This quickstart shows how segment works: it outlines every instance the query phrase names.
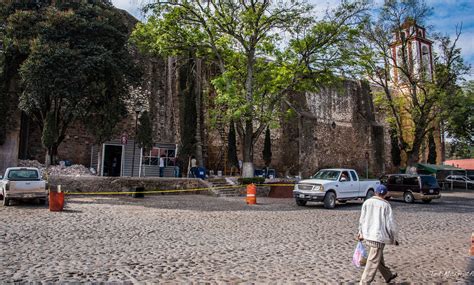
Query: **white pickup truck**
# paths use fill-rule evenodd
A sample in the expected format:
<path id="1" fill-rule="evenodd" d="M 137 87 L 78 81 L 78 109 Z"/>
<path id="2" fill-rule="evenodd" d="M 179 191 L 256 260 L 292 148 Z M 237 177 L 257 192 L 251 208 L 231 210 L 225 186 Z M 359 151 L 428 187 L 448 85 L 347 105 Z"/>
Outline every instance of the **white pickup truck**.
<path id="1" fill-rule="evenodd" d="M 45 204 L 48 196 L 47 184 L 46 181 L 42 180 L 39 170 L 37 168 L 17 167 L 10 168 L 7 168 L 4 176 L 0 176 L 0 194 L 3 198 L 3 206 L 9 206 L 12 199 L 38 199 L 41 204 Z"/>
<path id="2" fill-rule="evenodd" d="M 352 169 L 322 169 L 315 174 L 311 179 L 302 180 L 294 186 L 293 195 L 298 206 L 305 206 L 308 201 L 315 201 L 324 202 L 324 207 L 330 209 L 334 208 L 336 205 L 336 201 L 343 203 L 347 202 L 347 201 L 361 198 L 366 199 L 372 197 L 377 186 L 381 182 L 378 180 L 360 180 L 356 171 Z"/>

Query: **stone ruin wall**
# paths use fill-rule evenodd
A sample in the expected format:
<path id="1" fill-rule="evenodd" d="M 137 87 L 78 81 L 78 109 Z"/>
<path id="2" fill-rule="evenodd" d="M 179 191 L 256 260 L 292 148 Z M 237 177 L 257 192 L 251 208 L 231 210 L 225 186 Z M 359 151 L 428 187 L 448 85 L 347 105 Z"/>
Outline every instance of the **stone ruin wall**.
<path id="1" fill-rule="evenodd" d="M 166 143 L 174 143 L 179 142 L 179 100 L 176 89 L 176 77 L 175 68 L 176 60 L 172 58 L 167 59 L 163 59 L 148 57 L 139 57 L 139 64 L 144 70 L 144 78 L 142 83 L 142 87 L 148 95 L 149 110 L 153 125 L 153 138 L 155 142 Z M 91 153 L 92 147 L 98 147 L 94 142 L 94 138 L 90 135 L 81 123 L 77 122 L 67 130 L 66 137 L 58 149 L 58 160 L 70 160 L 75 164 L 82 164 L 89 167 L 91 162 Z M 44 162 L 45 158 L 45 151 L 42 147 L 41 140 L 41 134 L 39 128 L 32 122 L 30 125 L 30 130 L 28 146 L 28 154 L 29 158 Z M 120 140 L 121 135 L 125 132 L 128 136 L 128 140 L 133 139 L 135 130 L 135 113 L 130 113 L 119 124 L 116 135 L 112 139 Z"/>
<path id="2" fill-rule="evenodd" d="M 381 156 L 390 159 L 390 143 L 387 128 L 381 129 L 382 137 L 374 135 L 374 129 L 383 119 L 376 117 L 370 96 L 369 88 L 358 83 L 346 81 L 341 88 L 322 89 L 320 93 L 291 96 L 292 103 L 300 114 L 292 119 L 280 119 L 280 128 L 272 131 L 272 166 L 281 175 L 297 175 L 301 172 L 306 176 L 323 167 L 352 167 L 365 174 L 365 152 L 369 152 L 371 173 L 380 173 L 383 168 L 389 166 L 391 162 L 381 160 Z M 139 65 L 143 68 L 144 76 L 142 87 L 147 93 L 150 113 L 153 123 L 153 137 L 156 143 L 180 143 L 181 110 L 177 71 L 178 62 L 176 58 L 162 58 L 140 55 L 137 51 L 132 50 Z M 69 129 L 65 139 L 58 149 L 58 158 L 89 166 L 91 161 L 91 151 L 94 141 L 81 124 L 77 123 Z M 206 166 L 215 171 L 224 169 L 222 152 L 224 143 L 218 131 L 209 127 L 209 115 L 203 114 L 203 156 Z M 28 158 L 44 161 L 45 152 L 41 145 L 41 134 L 35 124 L 31 123 L 28 144 Z M 120 123 L 115 139 L 119 139 L 122 133 L 127 133 L 130 140 L 134 136 L 135 114 L 131 113 Z M 264 166 L 262 156 L 264 133 L 262 133 L 254 148 L 254 161 L 257 168 Z M 206 113 L 208 101 L 203 100 L 202 111 Z M 203 86 L 209 90 L 209 82 L 203 82 Z M 240 140 L 237 136 L 237 148 L 240 149 Z M 133 19 L 129 19 L 133 28 Z M 337 125 L 333 129 L 333 122 Z M 385 152 L 385 156 L 378 155 Z M 283 104 L 284 109 L 289 107 Z"/>
<path id="3" fill-rule="evenodd" d="M 293 106 L 300 114 L 290 119 L 280 119 L 280 129 L 271 129 L 272 139 L 272 162 L 271 167 L 276 169 L 279 175 L 296 175 L 302 173 L 305 177 L 322 167 L 352 167 L 365 175 L 365 152 L 369 153 L 369 165 L 370 173 L 377 174 L 390 167 L 390 142 L 387 128 L 381 128 L 381 134 L 373 134 L 383 120 L 374 110 L 369 87 L 358 82 L 346 81 L 341 88 L 324 88 L 318 93 L 289 96 Z M 143 68 L 145 74 L 142 87 L 147 93 L 154 130 L 153 135 L 155 142 L 166 143 L 180 143 L 180 97 L 177 82 L 177 59 L 173 58 L 164 59 L 152 57 L 138 56 L 139 63 Z M 95 141 L 79 123 L 70 128 L 64 141 L 58 150 L 58 159 L 67 159 L 75 163 L 89 166 L 91 161 L 91 149 Z M 218 131 L 209 127 L 209 117 L 204 115 L 204 136 L 203 155 L 207 167 L 215 171 L 224 170 L 222 158 L 223 142 Z M 43 162 L 45 153 L 41 146 L 41 135 L 38 128 L 32 123 L 30 127 L 29 150 L 29 157 Z M 117 140 L 125 131 L 130 139 L 134 137 L 135 114 L 132 113 L 120 123 L 116 137 Z M 255 145 L 254 154 L 255 167 L 260 168 L 264 165 L 262 156 L 264 132 Z M 207 111 L 206 100 L 203 100 L 203 112 Z M 237 136 L 237 148 L 240 149 L 240 140 Z M 289 107 L 283 104 L 284 109 Z"/>
<path id="4" fill-rule="evenodd" d="M 329 88 L 323 88 L 319 93 L 295 94 L 290 97 L 291 105 L 297 110 L 299 114 L 289 119 L 280 118 L 280 128 L 271 130 L 272 144 L 272 159 L 271 168 L 275 168 L 280 176 L 290 176 L 302 174 L 306 178 L 321 168 L 336 167 L 343 167 L 354 168 L 364 177 L 366 172 L 366 151 L 369 155 L 369 174 L 373 176 L 378 175 L 391 168 L 390 155 L 390 138 L 388 134 L 388 129 L 384 124 L 384 118 L 377 113 L 373 105 L 369 85 L 353 81 L 345 81 L 341 87 Z M 264 164 L 262 156 L 264 137 L 264 132 L 257 142 L 254 149 L 254 160 L 256 168 L 263 168 Z M 215 131 L 210 133 L 213 139 L 209 142 L 209 154 L 217 154 L 223 142 Z M 237 147 L 240 151 L 240 141 L 237 135 Z M 289 108 L 285 103 L 282 107 L 284 110 Z M 239 160 L 241 155 L 239 151 Z"/>

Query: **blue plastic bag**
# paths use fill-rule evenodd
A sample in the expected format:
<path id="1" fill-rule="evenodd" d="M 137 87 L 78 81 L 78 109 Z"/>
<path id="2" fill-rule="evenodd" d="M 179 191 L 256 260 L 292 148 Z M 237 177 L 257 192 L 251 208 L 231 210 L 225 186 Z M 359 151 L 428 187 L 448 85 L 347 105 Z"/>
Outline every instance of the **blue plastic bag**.
<path id="1" fill-rule="evenodd" d="M 365 248 L 361 241 L 360 240 L 357 244 L 353 257 L 352 262 L 358 268 L 366 265 L 367 259 L 367 253 Z"/>

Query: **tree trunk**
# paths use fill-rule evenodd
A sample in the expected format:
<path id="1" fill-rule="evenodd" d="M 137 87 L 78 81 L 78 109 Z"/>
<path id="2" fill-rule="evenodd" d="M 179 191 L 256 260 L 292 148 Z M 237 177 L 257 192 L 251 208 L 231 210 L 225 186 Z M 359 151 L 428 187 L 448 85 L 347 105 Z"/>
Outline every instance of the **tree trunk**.
<path id="1" fill-rule="evenodd" d="M 51 164 L 51 158 L 50 151 L 51 153 L 50 149 L 47 149 L 45 156 L 45 164 L 46 168 L 50 166 Z"/>
<path id="2" fill-rule="evenodd" d="M 102 166 L 103 168 L 102 161 L 102 149 L 101 145 L 99 145 L 97 155 L 97 167 L 96 172 L 97 176 L 102 176 Z M 122 167 L 123 169 L 123 164 Z"/>
<path id="3" fill-rule="evenodd" d="M 246 113 L 245 126 L 242 141 L 243 139 L 243 158 L 242 177 L 246 178 L 254 176 L 253 155 L 253 120 L 252 122 L 253 114 L 252 106 L 253 98 L 253 78 L 254 68 L 255 54 L 255 50 L 251 50 L 248 55 L 247 68 L 247 76 L 245 84 L 246 92 L 246 100 L 250 107 L 249 108 Z"/>
<path id="4" fill-rule="evenodd" d="M 407 167 L 414 167 L 419 162 L 420 150 L 421 146 L 423 142 L 424 136 L 423 130 L 426 128 L 422 126 L 415 128 L 415 132 L 414 139 L 412 145 L 411 151 L 407 151 Z"/>
<path id="5" fill-rule="evenodd" d="M 202 138 L 201 133 L 201 108 L 202 78 L 202 60 L 195 57 L 196 75 L 195 81 L 196 83 L 195 93 L 196 113 L 196 131 L 195 135 L 196 145 L 196 157 L 200 165 L 204 166 L 206 164 L 203 160 Z"/>
<path id="6" fill-rule="evenodd" d="M 58 149 L 59 145 L 53 145 L 51 148 L 51 164 L 56 166 L 57 162 L 58 156 L 57 158 L 58 153 Z"/>
<path id="7" fill-rule="evenodd" d="M 253 156 L 253 124 L 251 119 L 247 119 L 245 122 L 245 131 L 243 134 L 242 142 L 243 150 L 243 158 L 242 177 L 246 178 L 255 176 L 254 175 Z"/>

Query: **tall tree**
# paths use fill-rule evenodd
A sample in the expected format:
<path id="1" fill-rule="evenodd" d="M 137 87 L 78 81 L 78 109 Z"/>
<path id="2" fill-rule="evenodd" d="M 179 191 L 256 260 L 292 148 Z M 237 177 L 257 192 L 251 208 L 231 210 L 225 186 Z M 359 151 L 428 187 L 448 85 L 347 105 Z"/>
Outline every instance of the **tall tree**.
<path id="1" fill-rule="evenodd" d="M 393 165 L 397 167 L 400 166 L 401 160 L 400 153 L 399 142 L 397 134 L 397 130 L 392 128 L 390 131 L 391 147 L 391 160 Z"/>
<path id="2" fill-rule="evenodd" d="M 363 8 L 363 3 L 357 2 L 349 5 L 346 1 L 336 11 L 315 24 L 310 14 L 312 8 L 303 1 L 277 1 L 261 0 L 239 1 L 234 0 L 224 1 L 211 0 L 206 2 L 198 1 L 158 1 L 148 6 L 154 12 L 146 24 L 138 25 L 133 38 L 143 49 L 164 54 L 181 54 L 185 49 L 194 48 L 199 56 L 205 56 L 214 63 L 218 71 L 211 81 L 217 94 L 215 99 L 216 111 L 223 115 L 227 122 L 234 121 L 243 146 L 243 177 L 253 177 L 253 145 L 275 115 L 281 101 L 288 92 L 305 89 L 314 89 L 318 83 L 334 80 L 334 71 L 347 64 L 354 63 L 350 53 L 357 50 L 352 47 L 356 29 L 351 29 L 350 25 Z M 282 35 L 289 39 L 285 45 Z M 303 80 L 311 83 L 302 84 Z"/>
<path id="3" fill-rule="evenodd" d="M 272 156 L 271 147 L 271 141 L 270 130 L 271 129 L 267 128 L 265 133 L 264 146 L 262 153 L 262 156 L 265 163 L 265 166 L 268 167 L 270 166 Z"/>
<path id="4" fill-rule="evenodd" d="M 46 148 L 55 156 L 58 148 L 71 124 L 77 120 L 82 120 L 91 132 L 102 140 L 113 134 L 113 128 L 126 112 L 124 102 L 128 93 L 127 86 L 135 81 L 137 72 L 129 53 L 127 44 L 128 32 L 122 15 L 107 1 L 58 2 L 40 1 L 40 5 L 23 5 L 14 1 L 10 5 L 6 19 L 6 37 L 11 58 L 22 56 L 22 60 L 8 67 L 19 69 L 22 82 L 23 91 L 19 101 L 19 108 L 31 116 L 43 132 L 50 113 L 54 115 L 56 131 L 51 146 Z M 108 125 L 99 127 L 94 118 L 101 118 Z"/>
<path id="5" fill-rule="evenodd" d="M 372 51 L 372 60 L 365 61 L 365 66 L 371 82 L 381 87 L 382 92 L 378 94 L 378 101 L 385 109 L 389 118 L 389 123 L 395 127 L 402 156 L 402 166 L 412 166 L 419 160 L 421 147 L 426 139 L 429 132 L 438 127 L 440 120 L 440 116 L 447 107 L 441 104 L 447 86 L 455 85 L 458 77 L 449 76 L 443 77 L 442 82 L 435 82 L 426 65 L 432 59 L 426 59 L 424 64 L 417 65 L 416 58 L 412 51 L 412 41 L 418 36 L 419 30 L 413 27 L 417 25 L 423 25 L 431 12 L 431 8 L 426 5 L 425 1 L 404 0 L 385 1 L 377 20 L 368 23 L 364 30 L 368 49 Z M 444 66 L 446 73 L 460 75 L 465 71 L 465 66 L 452 64 L 439 58 L 436 58 L 435 66 Z M 455 43 L 445 50 L 449 54 L 447 58 L 451 58 L 457 51 Z M 407 122 L 411 126 L 407 129 Z"/>
<path id="6" fill-rule="evenodd" d="M 139 147 L 142 148 L 149 149 L 153 147 L 153 131 L 152 124 L 148 111 L 144 111 L 141 115 L 139 119 L 139 125 L 137 131 L 137 137 L 136 139 Z"/>
<path id="7" fill-rule="evenodd" d="M 231 168 L 235 167 L 238 168 L 239 164 L 237 154 L 236 138 L 236 134 L 234 124 L 231 120 L 231 122 L 229 126 L 228 139 L 228 149 L 227 156 L 228 162 Z"/>
<path id="8" fill-rule="evenodd" d="M 433 132 L 429 132 L 431 133 L 428 136 L 428 157 L 427 162 L 431 164 L 436 164 L 437 153 L 436 152 L 436 146 L 433 134 Z"/>
<path id="9" fill-rule="evenodd" d="M 193 62 L 192 58 L 181 59 L 184 61 L 178 69 L 179 89 L 182 109 L 181 116 L 181 141 L 179 155 L 183 165 L 188 163 L 189 158 L 196 155 L 196 139 L 197 125 L 196 98 L 195 94 L 196 90 L 194 77 L 192 76 L 193 72 Z"/>

